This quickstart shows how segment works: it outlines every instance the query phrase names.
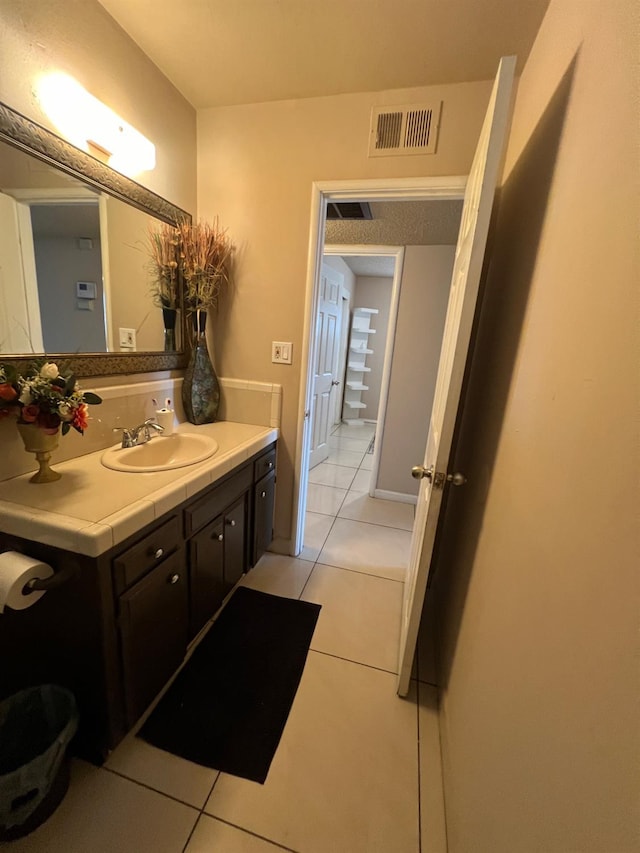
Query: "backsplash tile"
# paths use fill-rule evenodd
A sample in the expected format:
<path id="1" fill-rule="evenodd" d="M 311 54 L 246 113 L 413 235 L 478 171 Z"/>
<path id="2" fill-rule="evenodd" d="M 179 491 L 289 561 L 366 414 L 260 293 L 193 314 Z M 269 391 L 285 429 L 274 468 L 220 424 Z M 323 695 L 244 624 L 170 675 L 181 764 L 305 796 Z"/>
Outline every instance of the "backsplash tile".
<path id="1" fill-rule="evenodd" d="M 156 399 L 162 408 L 166 399 L 170 399 L 179 423 L 186 420 L 181 400 L 182 378 L 154 374 L 152 378 L 140 375 L 124 377 L 109 377 L 80 380 L 83 391 L 95 391 L 104 399 L 101 405 L 89 407 L 90 421 L 85 434 L 81 435 L 73 430 L 60 439 L 60 443 L 53 455 L 51 463 L 54 468 L 56 463 L 108 448 L 119 441 L 119 435 L 112 430 L 118 427 L 132 427 L 153 416 L 156 407 L 151 400 Z M 282 385 L 247 380 L 220 378 L 221 393 L 220 420 L 274 427 L 280 427 Z M 0 421 L 0 482 L 38 469 L 34 454 L 26 452 L 12 418 Z"/>

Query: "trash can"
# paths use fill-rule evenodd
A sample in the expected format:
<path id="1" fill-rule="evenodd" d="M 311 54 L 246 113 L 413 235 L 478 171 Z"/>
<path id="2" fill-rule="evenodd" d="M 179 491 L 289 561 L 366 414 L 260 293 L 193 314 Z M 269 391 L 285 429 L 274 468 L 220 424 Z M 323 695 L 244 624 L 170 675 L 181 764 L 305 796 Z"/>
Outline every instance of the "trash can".
<path id="1" fill-rule="evenodd" d="M 73 693 L 59 686 L 50 684 L 28 688 L 0 702 L 0 840 L 9 840 L 28 834 L 47 819 L 62 801 L 69 785 L 69 762 L 66 756 L 66 749 L 76 731 L 78 723 L 78 713 Z"/>

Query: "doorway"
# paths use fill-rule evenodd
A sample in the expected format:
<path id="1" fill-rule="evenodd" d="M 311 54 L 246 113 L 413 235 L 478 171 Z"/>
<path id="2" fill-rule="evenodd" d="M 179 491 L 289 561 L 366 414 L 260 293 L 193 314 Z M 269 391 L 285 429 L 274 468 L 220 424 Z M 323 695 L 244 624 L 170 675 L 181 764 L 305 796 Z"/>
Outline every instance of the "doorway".
<path id="1" fill-rule="evenodd" d="M 314 370 L 318 344 L 316 319 L 321 295 L 319 286 L 322 260 L 325 249 L 325 213 L 327 203 L 333 201 L 460 201 L 463 197 L 466 177 L 377 181 L 332 182 L 314 184 L 312 195 L 312 224 L 307 282 L 305 321 L 303 348 L 306 359 L 301 380 L 301 406 L 298 429 L 298 450 L 296 456 L 296 492 L 294 499 L 292 542 L 292 552 L 295 556 L 302 550 L 309 478 L 308 456 L 312 431 Z M 330 247 L 334 252 L 373 253 L 376 247 L 369 245 L 363 247 L 345 246 Z M 375 461 L 379 463 L 381 449 L 380 430 L 384 428 L 385 417 L 376 413 L 377 432 Z M 393 358 L 393 346 L 385 355 L 385 367 L 389 376 Z M 383 387 L 379 408 L 386 410 L 387 400 L 383 398 L 385 392 Z M 402 249 L 395 245 L 391 250 L 397 254 Z M 378 471 L 374 470 L 372 480 L 377 479 Z M 390 251 L 387 245 L 383 250 Z"/>
<path id="2" fill-rule="evenodd" d="M 337 391 L 329 447 L 328 464 L 355 466 L 358 461 L 352 454 L 364 449 L 367 453 L 359 480 L 361 485 L 366 481 L 366 490 L 371 497 L 376 496 L 376 483 L 388 393 L 405 248 L 396 246 L 326 244 L 323 251 L 323 263 L 342 271 L 342 322 L 340 355 L 335 383 Z"/>

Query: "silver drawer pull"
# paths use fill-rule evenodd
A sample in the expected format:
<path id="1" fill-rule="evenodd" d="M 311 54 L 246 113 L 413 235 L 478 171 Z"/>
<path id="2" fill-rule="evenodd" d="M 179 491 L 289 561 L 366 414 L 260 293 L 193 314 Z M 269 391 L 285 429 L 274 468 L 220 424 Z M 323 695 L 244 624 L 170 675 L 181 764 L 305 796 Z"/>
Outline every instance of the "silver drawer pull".
<path id="1" fill-rule="evenodd" d="M 217 538 L 218 541 L 222 542 L 224 538 L 223 534 L 218 534 L 216 538 Z"/>
<path id="2" fill-rule="evenodd" d="M 233 519 L 229 519 L 231 520 L 227 520 L 227 524 L 231 527 L 235 527 L 236 525 L 236 521 Z"/>
<path id="3" fill-rule="evenodd" d="M 164 551 L 162 548 L 158 548 L 158 549 L 154 551 L 154 557 L 155 559 L 159 559 L 164 555 Z"/>
<path id="4" fill-rule="evenodd" d="M 266 496 L 266 491 L 262 491 L 261 494 L 261 498 L 265 498 Z"/>
<path id="5" fill-rule="evenodd" d="M 170 584 L 172 585 L 176 584 L 179 580 L 180 579 L 180 575 L 176 573 L 171 575 L 170 575 L 168 579 Z"/>
<path id="6" fill-rule="evenodd" d="M 269 461 L 268 463 L 268 467 L 269 469 L 273 468 L 273 461 Z"/>

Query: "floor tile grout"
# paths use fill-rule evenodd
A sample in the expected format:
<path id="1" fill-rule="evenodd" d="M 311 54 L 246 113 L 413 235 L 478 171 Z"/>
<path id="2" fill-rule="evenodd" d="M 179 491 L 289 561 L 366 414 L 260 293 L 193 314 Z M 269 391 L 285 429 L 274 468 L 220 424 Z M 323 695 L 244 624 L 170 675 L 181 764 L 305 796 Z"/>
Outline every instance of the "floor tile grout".
<path id="1" fill-rule="evenodd" d="M 398 675 L 397 671 L 385 669 L 381 667 L 366 663 L 362 661 L 358 661 L 339 655 L 328 652 L 318 649 L 314 649 L 312 645 L 311 645 L 309 650 L 321 655 L 353 664 L 357 666 L 363 666 L 363 667 L 395 676 Z"/>
<path id="2" fill-rule="evenodd" d="M 203 811 L 199 817 L 203 815 L 226 825 L 234 828 L 248 835 L 255 837 L 289 853 L 299 853 L 299 851 L 281 844 L 271 839 L 216 815 Z"/>
<path id="3" fill-rule="evenodd" d="M 317 566 L 324 566 L 365 576 L 394 583 L 404 584 L 404 581 L 396 578 L 392 578 L 385 576 L 368 572 L 358 569 L 354 569 L 344 566 L 338 566 L 332 563 L 328 563 L 322 562 L 319 557 L 314 564 L 314 568 Z"/>
<path id="4" fill-rule="evenodd" d="M 186 853 L 188 847 L 194 834 L 197 827 L 203 815 L 202 809 L 198 814 L 195 820 L 192 828 L 182 849 L 182 853 Z"/>
<path id="5" fill-rule="evenodd" d="M 165 792 L 146 783 L 136 779 L 112 768 L 102 765 L 99 769 L 126 780 L 136 785 L 180 804 L 188 807 L 197 812 L 202 811 L 199 807 Z"/>

